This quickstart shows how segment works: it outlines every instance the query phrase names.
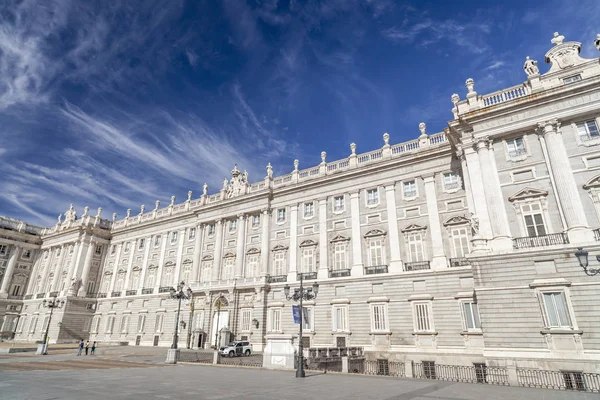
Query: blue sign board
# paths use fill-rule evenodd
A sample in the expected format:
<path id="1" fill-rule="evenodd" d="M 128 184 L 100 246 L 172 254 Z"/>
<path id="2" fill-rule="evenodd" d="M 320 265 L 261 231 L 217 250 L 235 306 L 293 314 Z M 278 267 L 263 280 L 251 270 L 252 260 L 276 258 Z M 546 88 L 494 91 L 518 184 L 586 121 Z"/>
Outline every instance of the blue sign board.
<path id="1" fill-rule="evenodd" d="M 301 323 L 300 322 L 300 306 L 298 305 L 293 305 L 292 307 L 294 323 L 297 324 Z"/>

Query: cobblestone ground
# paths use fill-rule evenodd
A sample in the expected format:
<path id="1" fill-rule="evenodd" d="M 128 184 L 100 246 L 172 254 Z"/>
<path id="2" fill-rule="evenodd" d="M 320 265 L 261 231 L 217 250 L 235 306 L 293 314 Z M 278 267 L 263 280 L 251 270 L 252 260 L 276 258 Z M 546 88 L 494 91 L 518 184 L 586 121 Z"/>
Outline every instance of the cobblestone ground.
<path id="1" fill-rule="evenodd" d="M 536 389 L 379 377 L 326 373 L 309 373 L 305 379 L 298 379 L 290 371 L 273 371 L 249 367 L 178 364 L 173 366 L 164 364 L 166 348 L 104 348 L 95 356 L 76 356 L 76 351 L 55 350 L 49 356 L 14 355 L 0 358 L 0 399 L 12 400 L 85 399 L 145 399 L 252 400 L 361 399 L 384 400 L 489 400 L 534 399 L 552 400 L 577 399 L 600 399 L 598 393 L 581 393 Z"/>

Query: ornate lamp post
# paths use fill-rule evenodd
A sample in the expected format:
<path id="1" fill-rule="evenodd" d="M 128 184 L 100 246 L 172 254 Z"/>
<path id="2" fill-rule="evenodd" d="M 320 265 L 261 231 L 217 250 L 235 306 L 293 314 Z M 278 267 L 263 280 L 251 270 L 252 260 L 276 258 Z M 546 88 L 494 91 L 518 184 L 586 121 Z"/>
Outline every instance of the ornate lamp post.
<path id="1" fill-rule="evenodd" d="M 600 268 L 588 268 L 588 251 L 587 251 L 580 247 L 575 253 L 580 265 L 588 276 L 594 276 L 600 274 Z M 595 257 L 600 263 L 600 255 Z"/>
<path id="2" fill-rule="evenodd" d="M 176 316 L 174 337 L 173 338 L 173 342 L 170 349 L 177 349 L 178 337 L 178 330 L 181 302 L 181 300 L 189 300 L 192 296 L 193 292 L 189 286 L 184 292 L 185 281 L 182 281 L 178 284 L 177 289 L 173 288 L 170 288 L 170 292 L 171 298 L 178 301 L 178 307 Z"/>
<path id="3" fill-rule="evenodd" d="M 289 300 L 299 301 L 300 314 L 299 323 L 298 361 L 298 364 L 296 372 L 296 378 L 305 378 L 305 373 L 303 363 L 303 346 L 302 342 L 303 330 L 303 300 L 312 300 L 318 295 L 319 284 L 315 281 L 311 287 L 305 289 L 303 285 L 303 274 L 299 272 L 298 276 L 300 279 L 300 287 L 294 289 L 294 293 L 290 296 L 290 286 L 286 284 L 284 290 L 285 297 Z"/>
<path id="4" fill-rule="evenodd" d="M 62 308 L 65 302 L 62 300 L 58 301 L 54 296 L 52 300 L 48 300 L 44 299 L 42 304 L 44 308 L 50 308 L 50 314 L 44 337 L 44 348 L 42 354 L 47 355 L 48 344 L 49 336 L 49 330 L 54 308 Z"/>

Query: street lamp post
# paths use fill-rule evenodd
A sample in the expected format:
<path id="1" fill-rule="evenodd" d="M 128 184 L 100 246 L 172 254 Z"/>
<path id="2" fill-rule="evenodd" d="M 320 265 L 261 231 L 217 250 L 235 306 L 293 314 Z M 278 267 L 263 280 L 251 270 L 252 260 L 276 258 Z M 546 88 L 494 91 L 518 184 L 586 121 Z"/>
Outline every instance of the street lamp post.
<path id="1" fill-rule="evenodd" d="M 173 342 L 170 349 L 177 349 L 178 340 L 179 318 L 180 316 L 181 300 L 186 300 L 191 299 L 193 292 L 189 286 L 184 292 L 185 281 L 182 281 L 178 284 L 177 289 L 174 288 L 170 288 L 170 292 L 171 298 L 178 301 L 178 307 L 177 311 L 175 324 L 174 329 L 174 333 Z"/>
<path id="2" fill-rule="evenodd" d="M 220 317 L 221 307 L 227 304 L 226 300 L 222 293 L 220 293 L 215 303 L 215 305 L 217 313 L 217 318 L 215 336 L 215 349 L 218 350 L 219 348 L 220 336 L 219 325 L 219 321 Z"/>
<path id="3" fill-rule="evenodd" d="M 58 301 L 56 297 L 53 297 L 52 300 L 48 300 L 44 299 L 43 302 L 43 307 L 50 309 L 50 313 L 45 333 L 44 338 L 43 344 L 44 346 L 42 354 L 47 355 L 48 344 L 49 338 L 49 330 L 54 308 L 60 308 L 65 304 L 64 300 Z"/>
<path id="4" fill-rule="evenodd" d="M 305 289 L 303 285 L 303 274 L 299 272 L 298 276 L 300 279 L 300 287 L 294 289 L 294 293 L 290 296 L 290 286 L 286 284 L 284 288 L 284 293 L 287 299 L 290 300 L 299 301 L 300 314 L 299 323 L 298 359 L 298 364 L 296 372 L 296 378 L 305 378 L 305 373 L 303 363 L 303 346 L 302 342 L 303 328 L 303 300 L 311 300 L 317 297 L 319 288 L 319 284 L 315 281 L 311 287 Z"/>
<path id="5" fill-rule="evenodd" d="M 584 250 L 583 248 L 579 247 L 575 254 L 578 260 L 580 265 L 588 276 L 594 276 L 600 274 L 600 268 L 593 268 L 589 267 L 588 255 L 589 255 L 588 251 Z M 596 256 L 596 261 L 600 262 L 600 255 Z"/>

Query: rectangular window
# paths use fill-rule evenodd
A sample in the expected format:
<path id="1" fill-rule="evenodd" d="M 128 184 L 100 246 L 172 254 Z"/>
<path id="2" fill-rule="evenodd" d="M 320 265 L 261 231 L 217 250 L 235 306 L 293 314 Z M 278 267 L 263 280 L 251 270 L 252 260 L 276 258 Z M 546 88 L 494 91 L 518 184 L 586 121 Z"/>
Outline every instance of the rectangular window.
<path id="1" fill-rule="evenodd" d="M 173 244 L 177 242 L 178 238 L 178 233 L 177 231 L 173 231 L 171 234 L 171 244 Z"/>
<path id="2" fill-rule="evenodd" d="M 377 205 L 379 202 L 379 193 L 378 189 L 368 189 L 366 193 L 367 198 L 366 199 L 367 205 Z"/>
<path id="3" fill-rule="evenodd" d="M 114 245 L 111 246 L 111 250 L 110 254 L 113 255 L 116 253 L 116 246 Z"/>
<path id="4" fill-rule="evenodd" d="M 202 272 L 201 281 L 205 283 L 209 282 L 211 280 L 212 262 L 210 261 L 206 261 L 202 263 Z"/>
<path id="5" fill-rule="evenodd" d="M 226 280 L 233 279 L 234 265 L 235 258 L 233 257 L 227 257 L 224 264 L 223 269 L 222 279 Z"/>
<path id="6" fill-rule="evenodd" d="M 277 332 L 281 331 L 281 309 L 279 308 L 271 308 L 269 314 L 269 329 L 270 331 Z"/>
<path id="7" fill-rule="evenodd" d="M 23 258 L 26 259 L 30 259 L 31 257 L 31 250 L 25 250 L 23 253 Z"/>
<path id="8" fill-rule="evenodd" d="M 384 332 L 388 331 L 387 318 L 387 308 L 385 304 L 372 304 L 371 309 L 372 314 L 371 317 L 371 328 L 373 332 Z"/>
<path id="9" fill-rule="evenodd" d="M 249 277 L 256 277 L 260 276 L 260 274 L 258 270 L 258 260 L 259 256 L 256 254 L 250 254 L 252 255 L 248 255 L 247 259 L 246 268 L 246 276 Z"/>
<path id="10" fill-rule="evenodd" d="M 6 255 L 7 253 L 7 246 L 5 245 L 0 245 L 0 255 Z"/>
<path id="11" fill-rule="evenodd" d="M 563 78 L 563 83 L 566 84 L 570 84 L 581 80 L 582 79 L 580 74 L 576 74 L 578 75 L 575 75 Z"/>
<path id="12" fill-rule="evenodd" d="M 571 327 L 572 325 L 566 300 L 565 293 L 563 292 L 551 292 L 542 294 L 546 320 L 546 326 L 551 328 L 566 327 Z"/>
<path id="13" fill-rule="evenodd" d="M 519 137 L 511 139 L 510 139 L 506 141 L 508 152 L 509 157 L 517 157 L 526 154 L 526 150 L 524 141 L 523 137 Z"/>
<path id="14" fill-rule="evenodd" d="M 123 333 L 127 333 L 128 331 L 129 320 L 129 316 L 123 316 L 121 320 L 120 332 Z"/>
<path id="15" fill-rule="evenodd" d="M 315 270 L 315 249 L 313 248 L 304 248 L 302 251 L 302 259 L 301 272 L 305 273 L 314 272 Z"/>
<path id="16" fill-rule="evenodd" d="M 302 321 L 303 329 L 304 330 L 308 331 L 312 331 L 313 329 L 313 308 L 311 307 L 303 307 Z"/>
<path id="17" fill-rule="evenodd" d="M 430 307 L 430 303 L 416 303 L 413 305 L 414 319 L 414 327 L 416 332 L 428 332 L 432 331 L 431 316 Z"/>
<path id="18" fill-rule="evenodd" d="M 463 258 L 470 253 L 468 231 L 467 227 L 462 227 L 458 228 L 452 229 L 451 233 L 454 252 L 454 256 L 457 258 Z"/>
<path id="19" fill-rule="evenodd" d="M 163 326 L 164 314 L 158 314 L 156 315 L 155 326 L 155 331 L 158 333 L 162 332 L 163 328 Z"/>
<path id="20" fill-rule="evenodd" d="M 584 378 L 581 371 L 561 371 L 565 382 L 565 388 L 568 390 L 586 391 L 586 387 Z"/>
<path id="21" fill-rule="evenodd" d="M 37 320 L 38 322 L 38 318 L 36 315 L 35 318 L 34 316 L 30 322 L 29 329 L 29 333 L 34 334 L 36 330 Z"/>
<path id="22" fill-rule="evenodd" d="M 595 120 L 591 120 L 583 122 L 577 124 L 577 128 L 580 139 L 584 141 L 600 137 L 600 133 L 597 125 Z"/>
<path id="23" fill-rule="evenodd" d="M 106 323 L 105 332 L 109 334 L 112 333 L 113 330 L 115 317 L 113 316 L 109 316 Z"/>
<path id="24" fill-rule="evenodd" d="M 124 245 L 124 253 L 128 253 L 130 249 L 130 242 L 126 242 Z"/>
<path id="25" fill-rule="evenodd" d="M 409 181 L 403 182 L 403 192 L 404 198 L 412 198 L 417 196 L 417 188 L 416 181 L 413 180 Z"/>
<path id="26" fill-rule="evenodd" d="M 304 206 L 304 218 L 309 218 L 314 216 L 314 203 L 312 202 L 308 203 L 305 203 Z"/>
<path id="27" fill-rule="evenodd" d="M 332 327 L 333 331 L 338 332 L 344 332 L 348 331 L 348 323 L 347 325 L 348 317 L 348 310 L 347 306 L 333 306 L 333 321 Z"/>
<path id="28" fill-rule="evenodd" d="M 371 239 L 368 244 L 369 258 L 369 266 L 379 266 L 384 265 L 382 241 L 381 237 L 376 239 Z"/>
<path id="29" fill-rule="evenodd" d="M 189 231 L 188 236 L 188 240 L 194 240 L 196 236 L 196 228 L 190 228 Z"/>
<path id="30" fill-rule="evenodd" d="M 208 227 L 208 235 L 211 236 L 215 234 L 215 226 L 214 224 L 210 224 Z"/>
<path id="31" fill-rule="evenodd" d="M 449 190 L 458 189 L 459 187 L 458 175 L 456 173 L 452 172 L 450 173 L 443 174 L 443 178 L 444 190 Z"/>
<path id="32" fill-rule="evenodd" d="M 235 232 L 237 228 L 237 220 L 231 220 L 229 224 L 229 232 Z"/>
<path id="33" fill-rule="evenodd" d="M 465 331 L 469 331 L 480 330 L 481 328 L 477 303 L 470 301 L 468 302 L 463 302 L 462 304 L 464 320 L 464 327 L 463 327 Z"/>
<path id="34" fill-rule="evenodd" d="M 245 332 L 249 332 L 251 329 L 252 310 L 250 309 L 242 309 L 241 316 L 241 331 Z"/>
<path id="35" fill-rule="evenodd" d="M 12 290 L 11 294 L 14 296 L 19 296 L 21 293 L 22 285 L 18 284 L 14 284 Z"/>
<path id="36" fill-rule="evenodd" d="M 335 270 L 339 270 L 346 269 L 346 244 L 344 243 L 336 243 L 334 246 L 334 264 L 333 269 Z"/>
<path id="37" fill-rule="evenodd" d="M 274 253 L 274 262 L 273 275 L 276 276 L 280 276 L 284 274 L 285 272 L 285 253 L 281 251 Z"/>
<path id="38" fill-rule="evenodd" d="M 101 317 L 97 316 L 99 317 L 95 317 L 95 319 L 92 325 L 93 332 L 96 333 L 98 332 L 100 325 L 101 321 Z"/>
<path id="39" fill-rule="evenodd" d="M 520 207 L 522 211 L 526 229 L 527 233 L 527 236 L 532 237 L 539 236 L 543 236 L 547 234 L 542 214 L 541 207 L 539 203 L 533 203 L 529 204 L 525 204 Z"/>
<path id="40" fill-rule="evenodd" d="M 278 209 L 277 212 L 277 221 L 278 223 L 285 222 L 286 214 L 286 210 L 284 209 Z"/>
<path id="41" fill-rule="evenodd" d="M 342 196 L 337 196 L 339 197 L 334 197 L 334 212 L 340 212 L 344 211 L 345 207 L 344 197 Z"/>
<path id="42" fill-rule="evenodd" d="M 253 215 L 252 218 L 252 226 L 254 227 L 258 227 L 260 224 L 260 215 Z"/>
<path id="43" fill-rule="evenodd" d="M 138 242 L 138 249 L 141 250 L 144 248 L 145 244 L 145 238 L 140 238 Z"/>
<path id="44" fill-rule="evenodd" d="M 95 254 L 97 255 L 101 255 L 102 253 L 102 245 L 96 245 L 95 250 Z M 70 251 L 72 254 L 73 247 L 74 246 L 71 246 Z"/>
<path id="45" fill-rule="evenodd" d="M 418 233 L 409 234 L 408 239 L 408 243 L 410 259 L 411 262 L 415 262 L 424 261 L 423 242 L 422 238 L 422 234 Z"/>

